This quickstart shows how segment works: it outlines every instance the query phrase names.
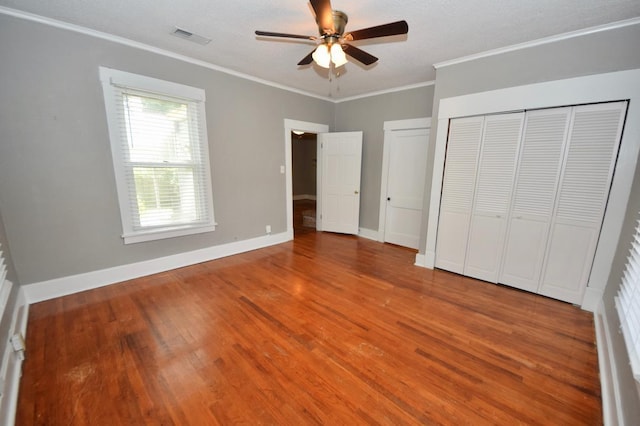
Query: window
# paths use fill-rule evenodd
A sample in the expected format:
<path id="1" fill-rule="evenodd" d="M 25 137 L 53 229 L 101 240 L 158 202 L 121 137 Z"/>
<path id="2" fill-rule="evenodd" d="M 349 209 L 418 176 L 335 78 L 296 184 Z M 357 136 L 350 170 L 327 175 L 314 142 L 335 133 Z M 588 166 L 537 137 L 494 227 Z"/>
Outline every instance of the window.
<path id="1" fill-rule="evenodd" d="M 615 300 L 622 328 L 623 334 L 630 360 L 633 374 L 636 381 L 640 382 L 640 219 L 637 225 L 631 248 L 619 293 Z"/>
<path id="2" fill-rule="evenodd" d="M 204 106 L 205 98 L 204 90 L 116 70 L 100 67 L 100 76 L 103 87 L 123 230 L 125 244 L 211 231 L 215 230 Z"/>
<path id="3" fill-rule="evenodd" d="M 7 274 L 7 267 L 5 263 L 2 249 L 2 245 L 0 243 L 0 320 L 2 317 L 11 291 L 12 283 L 6 278 Z"/>

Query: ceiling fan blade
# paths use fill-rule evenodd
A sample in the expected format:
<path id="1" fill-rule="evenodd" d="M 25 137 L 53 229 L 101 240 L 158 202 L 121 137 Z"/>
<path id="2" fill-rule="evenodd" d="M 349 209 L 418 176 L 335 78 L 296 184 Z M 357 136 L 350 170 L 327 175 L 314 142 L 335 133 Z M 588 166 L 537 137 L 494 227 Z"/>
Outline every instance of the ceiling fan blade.
<path id="1" fill-rule="evenodd" d="M 316 15 L 316 21 L 320 29 L 322 29 L 323 34 L 331 34 L 335 33 L 334 23 L 332 13 L 332 9 L 331 5 L 330 0 L 309 0 Z"/>
<path id="2" fill-rule="evenodd" d="M 312 56 L 315 50 L 316 49 L 314 49 L 297 64 L 299 66 L 306 65 L 310 64 L 313 60 Z"/>
<path id="3" fill-rule="evenodd" d="M 360 49 L 348 44 L 344 44 L 342 45 L 344 53 L 350 56 L 360 62 L 366 65 L 370 65 L 378 61 L 378 58 Z"/>
<path id="4" fill-rule="evenodd" d="M 299 35 L 284 33 L 274 32 L 260 31 L 256 30 L 255 33 L 258 36 L 280 37 L 287 38 L 303 39 L 310 40 L 315 40 L 318 38 L 314 36 Z"/>
<path id="5" fill-rule="evenodd" d="M 404 34 L 408 33 L 408 25 L 405 20 L 395 22 L 354 31 L 346 35 L 344 39 L 348 41 L 367 39 L 381 37 Z"/>

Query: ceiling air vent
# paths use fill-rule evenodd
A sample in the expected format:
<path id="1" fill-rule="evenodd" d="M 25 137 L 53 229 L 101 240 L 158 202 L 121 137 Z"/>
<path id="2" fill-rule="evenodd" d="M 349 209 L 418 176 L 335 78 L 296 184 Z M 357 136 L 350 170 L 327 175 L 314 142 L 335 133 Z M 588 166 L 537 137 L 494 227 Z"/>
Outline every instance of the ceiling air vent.
<path id="1" fill-rule="evenodd" d="M 201 45 L 205 45 L 209 43 L 211 39 L 201 36 L 180 28 L 176 27 L 173 32 L 169 33 L 177 37 L 185 39 Z"/>

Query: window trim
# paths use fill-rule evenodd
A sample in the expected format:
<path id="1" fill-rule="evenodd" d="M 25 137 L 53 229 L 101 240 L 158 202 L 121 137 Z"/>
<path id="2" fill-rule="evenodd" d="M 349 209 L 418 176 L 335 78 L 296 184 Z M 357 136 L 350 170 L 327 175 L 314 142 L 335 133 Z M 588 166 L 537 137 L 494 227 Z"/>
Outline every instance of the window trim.
<path id="1" fill-rule="evenodd" d="M 636 333 L 640 324 L 640 212 L 639 214 L 627 260 L 618 293 L 614 299 L 620 322 L 622 332 L 630 362 L 632 374 L 636 382 L 640 383 L 640 336 Z"/>
<path id="2" fill-rule="evenodd" d="M 104 67 L 99 67 L 99 74 L 103 90 L 110 143 L 123 231 L 121 235 L 125 244 L 142 242 L 214 231 L 216 226 L 214 211 L 205 109 L 206 94 L 203 89 Z M 166 97 L 172 97 L 195 103 L 199 115 L 198 125 L 200 136 L 200 149 L 202 154 L 205 177 L 205 187 L 206 200 L 203 200 L 211 214 L 208 222 L 189 225 L 170 225 L 141 230 L 134 230 L 127 184 L 126 173 L 121 145 L 122 137 L 118 118 L 117 93 L 118 89 L 128 89 L 160 95 Z"/>

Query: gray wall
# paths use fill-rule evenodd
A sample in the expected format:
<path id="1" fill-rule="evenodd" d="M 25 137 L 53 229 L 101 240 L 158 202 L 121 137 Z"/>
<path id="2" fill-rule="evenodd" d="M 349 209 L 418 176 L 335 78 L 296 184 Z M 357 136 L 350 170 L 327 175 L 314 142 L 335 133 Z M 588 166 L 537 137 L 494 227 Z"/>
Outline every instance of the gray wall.
<path id="1" fill-rule="evenodd" d="M 316 195 L 317 189 L 317 135 L 302 135 L 302 138 L 292 134 L 292 179 L 293 195 Z"/>
<path id="2" fill-rule="evenodd" d="M 432 105 L 434 93 L 434 85 L 423 87 L 336 103 L 335 114 L 335 131 L 363 131 L 363 151 L 361 185 L 360 227 L 372 230 L 378 230 L 384 134 L 383 127 L 385 121 L 432 117 Z"/>
<path id="3" fill-rule="evenodd" d="M 0 15 L 0 126 L 3 132 L 0 147 L 0 206 L 17 276 L 22 285 L 155 258 L 264 235 L 265 224 L 272 225 L 273 233 L 286 232 L 285 177 L 278 171 L 284 163 L 284 118 L 333 125 L 333 104 L 232 76 L 227 74 L 107 41 L 7 16 Z M 99 65 L 203 88 L 207 97 L 207 120 L 212 172 L 214 205 L 218 227 L 215 232 L 124 246 L 120 236 L 122 232 L 101 86 L 98 75 Z"/>
<path id="4" fill-rule="evenodd" d="M 427 212 L 433 169 L 433 153 L 435 142 L 439 99 L 515 86 L 609 72 L 640 68 L 640 25 L 627 27 L 593 34 L 448 66 L 437 70 L 436 87 L 434 98 L 432 127 L 426 187 L 425 207 Z M 604 295 L 605 313 L 610 329 L 614 354 L 619 374 L 626 419 L 629 424 L 636 424 L 640 416 L 640 401 L 632 378 L 623 340 L 618 330 L 619 323 L 613 303 L 613 297 L 618 288 L 625 256 L 630 246 L 633 222 L 640 207 L 640 174 L 637 169 L 628 208 L 623 236 L 620 240 L 610 278 Z M 426 220 L 423 224 L 420 247 L 424 250 L 426 238 Z"/>
<path id="5" fill-rule="evenodd" d="M 592 34 L 461 63 L 437 69 L 430 140 L 429 162 L 427 172 L 426 192 L 430 192 L 432 176 L 438 111 L 440 99 L 474 93 L 522 85 L 602 73 L 640 68 L 640 50 L 637 45 L 640 38 L 640 25 L 626 27 Z M 422 227 L 420 247 L 423 254 L 426 239 L 426 220 Z M 429 198 L 428 194 L 425 198 L 425 212 L 429 209 Z"/>

